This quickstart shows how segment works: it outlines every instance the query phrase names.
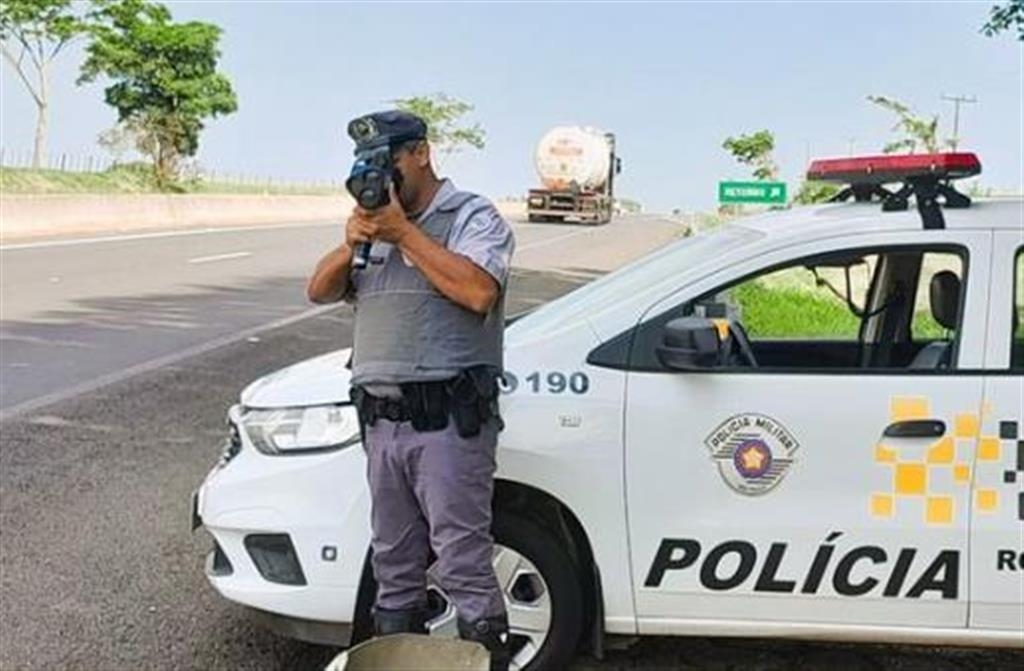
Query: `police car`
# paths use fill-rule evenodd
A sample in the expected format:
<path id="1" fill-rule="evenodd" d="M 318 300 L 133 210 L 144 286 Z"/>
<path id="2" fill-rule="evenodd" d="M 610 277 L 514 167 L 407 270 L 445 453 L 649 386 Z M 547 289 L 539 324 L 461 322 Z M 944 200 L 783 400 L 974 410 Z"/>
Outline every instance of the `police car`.
<path id="1" fill-rule="evenodd" d="M 692 236 L 516 320 L 507 328 L 502 412 L 507 426 L 500 439 L 495 500 L 496 571 L 508 604 L 516 665 L 522 669 L 562 669 L 579 650 L 600 654 L 606 635 L 681 635 L 773 637 L 1024 647 L 1024 332 L 1024 225 L 1021 199 L 970 199 L 954 189 L 952 180 L 981 171 L 976 156 L 962 153 L 815 161 L 808 176 L 845 184 L 834 204 L 769 212 Z M 369 501 L 356 415 L 348 400 L 347 349 L 296 364 L 251 383 L 229 414 L 231 439 L 194 498 L 194 518 L 216 541 L 205 566 L 211 584 L 227 599 L 252 607 L 282 632 L 305 640 L 344 645 L 366 636 L 374 585 L 368 565 Z M 454 636 L 455 614 L 441 590 L 431 587 L 432 633 Z"/>

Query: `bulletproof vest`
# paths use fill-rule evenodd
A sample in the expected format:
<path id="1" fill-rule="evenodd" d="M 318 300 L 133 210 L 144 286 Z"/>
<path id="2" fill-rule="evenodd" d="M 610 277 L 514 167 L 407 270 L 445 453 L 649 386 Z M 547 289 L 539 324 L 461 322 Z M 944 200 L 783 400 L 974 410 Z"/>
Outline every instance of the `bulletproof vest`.
<path id="1" fill-rule="evenodd" d="M 470 366 L 489 365 L 501 370 L 504 323 L 504 294 L 500 295 L 491 311 L 483 316 L 462 307 L 442 295 L 412 263 L 406 261 L 398 248 L 388 243 L 377 242 L 371 247 L 371 261 L 364 269 L 353 272 L 352 279 L 355 290 L 355 331 L 352 364 L 352 384 L 393 383 L 449 379 Z M 470 193 L 456 192 L 418 224 L 422 231 L 436 242 L 447 248 L 452 228 L 463 207 L 485 209 L 492 206 Z M 468 217 L 476 211 L 466 211 Z"/>

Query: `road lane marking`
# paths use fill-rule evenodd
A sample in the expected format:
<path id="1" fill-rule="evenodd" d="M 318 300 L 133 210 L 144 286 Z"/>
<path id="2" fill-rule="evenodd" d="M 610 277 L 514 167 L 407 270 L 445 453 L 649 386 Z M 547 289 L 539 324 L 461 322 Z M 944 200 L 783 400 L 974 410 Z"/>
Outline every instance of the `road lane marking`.
<path id="1" fill-rule="evenodd" d="M 339 226 L 341 221 L 340 217 L 338 221 L 320 222 L 305 222 L 270 225 L 261 225 L 230 227 L 217 227 L 117 235 L 22 243 L 0 245 L 0 252 L 53 247 L 153 239 L 188 236 L 238 232 L 333 226 Z"/>
<path id="2" fill-rule="evenodd" d="M 140 374 L 152 371 L 248 338 L 265 331 L 281 328 L 319 315 L 336 309 L 345 304 L 335 303 L 326 305 L 321 305 L 296 314 L 207 341 L 180 351 L 152 359 L 106 375 L 60 390 L 20 402 L 7 408 L 0 409 L 0 421 L 7 420 L 13 417 L 128 379 Z"/>
<path id="3" fill-rule="evenodd" d="M 241 251 L 243 252 L 236 252 L 192 258 L 187 260 L 187 263 L 192 264 L 200 264 L 234 259 L 245 258 L 251 256 L 252 252 Z"/>
<path id="4" fill-rule="evenodd" d="M 536 241 L 517 247 L 516 252 L 523 252 L 538 247 L 544 246 L 589 233 L 593 233 L 597 229 L 586 229 L 575 231 L 558 236 Z"/>

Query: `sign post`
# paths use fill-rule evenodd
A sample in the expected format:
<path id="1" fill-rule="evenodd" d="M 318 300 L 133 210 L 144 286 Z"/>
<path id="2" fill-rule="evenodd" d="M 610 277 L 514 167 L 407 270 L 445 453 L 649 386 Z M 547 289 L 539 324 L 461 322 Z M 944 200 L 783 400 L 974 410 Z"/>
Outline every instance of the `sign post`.
<path id="1" fill-rule="evenodd" d="M 720 182 L 718 186 L 718 201 L 723 204 L 786 204 L 787 200 L 786 184 L 782 182 Z"/>

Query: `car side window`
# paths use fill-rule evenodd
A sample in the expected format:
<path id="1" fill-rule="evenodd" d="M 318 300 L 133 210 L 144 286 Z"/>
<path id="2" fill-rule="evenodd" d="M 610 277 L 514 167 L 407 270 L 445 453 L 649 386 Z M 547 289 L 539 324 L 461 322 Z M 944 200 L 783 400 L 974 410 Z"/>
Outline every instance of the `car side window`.
<path id="1" fill-rule="evenodd" d="M 717 295 L 714 301 L 727 304 L 742 323 L 751 341 L 803 339 L 857 341 L 862 321 L 851 307 L 861 310 L 866 303 L 869 287 L 877 265 L 877 255 L 850 255 L 832 259 L 829 263 L 814 267 L 802 265 L 790 266 L 748 279 Z"/>
<path id="2" fill-rule="evenodd" d="M 933 300 L 942 300 L 942 296 L 933 296 L 934 291 L 942 291 L 938 286 L 943 282 L 943 275 L 951 273 L 962 281 L 963 275 L 963 261 L 957 254 L 931 252 L 924 255 L 915 299 L 914 310 L 911 326 L 911 334 L 914 342 L 930 341 L 946 338 L 950 329 L 937 321 L 935 311 L 944 309 L 940 306 L 933 305 Z"/>
<path id="3" fill-rule="evenodd" d="M 1011 362 L 1010 369 L 1015 370 L 1024 370 L 1024 248 L 1017 252 L 1015 264 L 1014 297 L 1011 342 Z"/>
<path id="4" fill-rule="evenodd" d="M 645 321 L 632 332 L 608 342 L 589 359 L 599 365 L 603 354 L 608 361 L 628 347 L 627 366 L 631 370 L 654 372 L 673 370 L 665 354 L 668 324 L 683 317 L 729 318 L 745 335 L 750 347 L 735 338 L 738 349 L 748 349 L 742 355 L 722 358 L 729 363 L 708 367 L 730 370 L 747 367 L 752 372 L 889 369 L 926 372 L 954 368 L 967 270 L 967 251 L 962 247 L 950 245 L 855 249 L 804 258 L 768 268 L 733 281 Z"/>

